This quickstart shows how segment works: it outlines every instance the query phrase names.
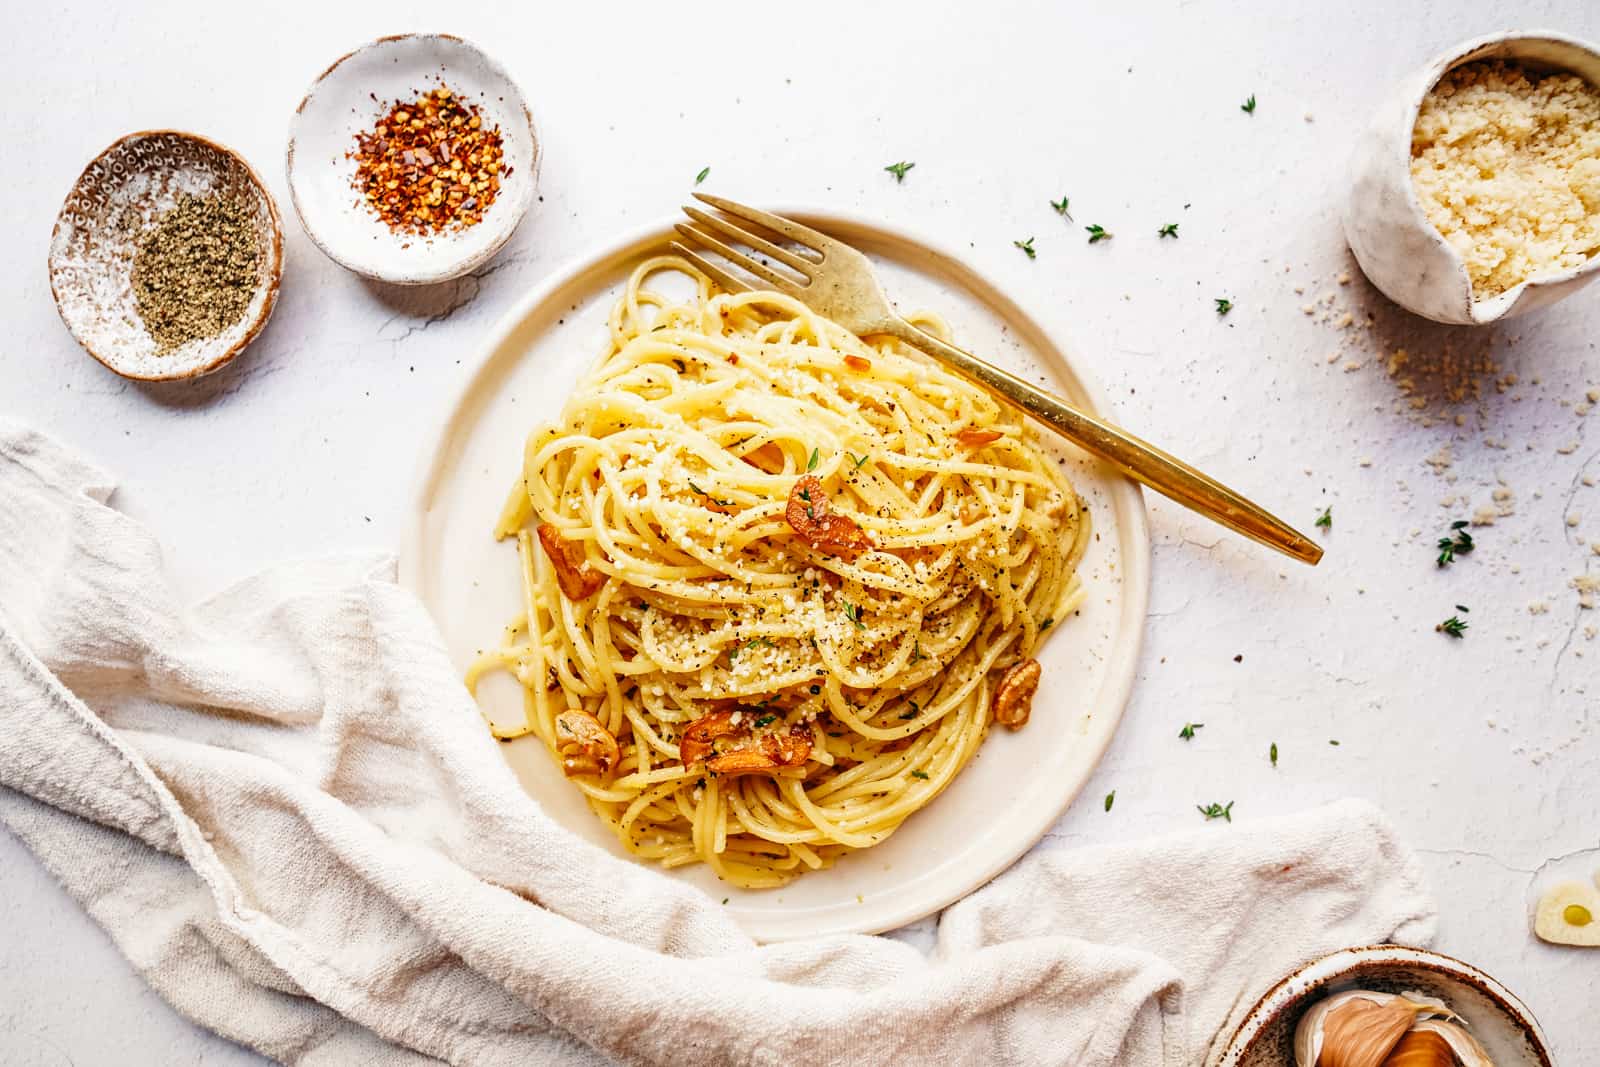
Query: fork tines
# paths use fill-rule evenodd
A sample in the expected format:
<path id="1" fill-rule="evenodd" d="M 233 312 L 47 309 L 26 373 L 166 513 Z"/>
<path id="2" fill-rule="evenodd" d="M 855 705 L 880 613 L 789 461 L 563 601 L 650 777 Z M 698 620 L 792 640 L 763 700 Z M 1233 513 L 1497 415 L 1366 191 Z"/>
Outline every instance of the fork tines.
<path id="1" fill-rule="evenodd" d="M 730 219 L 713 215 L 693 206 L 683 208 L 693 222 L 676 224 L 676 231 L 688 241 L 714 252 L 732 265 L 754 276 L 778 291 L 796 295 L 810 283 L 833 241 L 824 235 L 785 218 L 718 197 L 695 193 L 696 198 L 728 215 L 745 221 L 792 242 L 815 254 L 815 259 L 803 256 Z M 740 292 L 752 289 L 751 285 L 737 278 L 681 242 L 673 242 L 672 248 L 729 291 Z M 768 262 L 741 251 L 728 242 L 734 242 L 786 266 L 800 276 L 798 280 L 773 268 Z"/>

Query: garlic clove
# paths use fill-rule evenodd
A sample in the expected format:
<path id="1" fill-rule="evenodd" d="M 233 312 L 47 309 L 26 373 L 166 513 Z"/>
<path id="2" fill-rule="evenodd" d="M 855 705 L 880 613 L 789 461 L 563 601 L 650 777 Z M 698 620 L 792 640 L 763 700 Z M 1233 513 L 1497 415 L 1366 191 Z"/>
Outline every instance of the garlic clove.
<path id="1" fill-rule="evenodd" d="M 1450 1021 L 1435 1019 L 1425 1019 L 1415 1023 L 1406 1040 L 1418 1035 L 1429 1035 L 1444 1043 L 1452 1057 L 1436 1061 L 1418 1060 L 1409 1065 L 1396 1065 L 1389 1063 L 1384 1067 L 1422 1067 L 1434 1061 L 1446 1067 L 1494 1067 L 1486 1051 L 1463 1026 Z"/>
<path id="2" fill-rule="evenodd" d="M 1457 1059 L 1447 1040 L 1439 1034 L 1428 1031 L 1413 1030 L 1404 1034 L 1389 1056 L 1383 1062 L 1382 1067 L 1458 1067 Z"/>
<path id="3" fill-rule="evenodd" d="M 1596 947 L 1600 945 L 1600 891 L 1575 881 L 1560 883 L 1550 888 L 1539 901 L 1535 915 L 1534 931 L 1541 940 L 1555 944 Z"/>
<path id="4" fill-rule="evenodd" d="M 1353 990 L 1324 999 L 1310 1009 L 1297 1026 L 1295 1038 L 1296 1061 L 1299 1067 L 1380 1067 L 1420 1013 L 1446 1013 L 1447 1009 L 1403 996 L 1363 990 Z"/>

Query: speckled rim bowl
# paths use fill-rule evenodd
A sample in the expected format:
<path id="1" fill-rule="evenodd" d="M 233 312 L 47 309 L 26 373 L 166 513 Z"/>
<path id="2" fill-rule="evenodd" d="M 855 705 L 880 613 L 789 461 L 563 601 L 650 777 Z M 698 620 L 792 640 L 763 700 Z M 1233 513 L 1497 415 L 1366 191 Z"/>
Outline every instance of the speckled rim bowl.
<path id="1" fill-rule="evenodd" d="M 534 199 L 540 152 L 531 116 L 522 94 L 503 67 L 471 43 L 447 34 L 409 34 L 379 38 L 337 59 L 314 82 L 292 116 L 285 163 L 292 202 L 310 238 L 331 260 L 364 277 L 401 285 L 433 284 L 458 277 L 486 263 L 511 238 Z M 481 109 L 485 122 L 500 128 L 506 164 L 501 190 L 478 223 L 432 235 L 396 234 L 361 201 L 353 185 L 356 164 L 349 156 L 358 133 L 366 132 L 398 100 L 410 100 L 442 83 Z"/>
<path id="2" fill-rule="evenodd" d="M 1446 73 L 1464 64 L 1483 59 L 1516 60 L 1534 69 L 1569 71 L 1600 87 L 1600 48 L 1578 39 L 1548 31 L 1513 31 L 1476 38 L 1449 49 L 1403 80 L 1374 116 L 1355 144 L 1343 225 L 1348 241 L 1365 274 L 1385 295 L 1410 311 L 1441 323 L 1484 324 L 1553 304 L 1591 281 L 1600 270 L 1600 256 L 1594 256 L 1580 266 L 1524 282 L 1492 298 L 1475 300 L 1463 260 L 1425 216 L 1412 184 L 1410 168 L 1412 134 L 1423 98 Z"/>
<path id="3" fill-rule="evenodd" d="M 1392 945 L 1345 949 L 1318 959 L 1280 981 L 1255 1004 L 1210 1067 L 1294 1067 L 1294 1031 L 1304 1013 L 1325 996 L 1356 987 L 1396 993 L 1414 991 L 1440 998 L 1460 1015 L 1468 1030 L 1484 1047 L 1496 1067 L 1554 1067 L 1553 1057 L 1541 1027 L 1529 1009 L 1497 980 L 1470 964 L 1428 950 Z"/>
<path id="4" fill-rule="evenodd" d="M 268 321 L 278 297 L 283 261 L 281 222 L 276 204 L 255 172 L 236 152 L 203 137 L 178 130 L 148 130 L 127 134 L 99 154 L 78 177 L 59 212 L 52 234 L 48 263 L 51 288 L 58 311 L 71 334 L 87 352 L 113 372 L 135 380 L 162 381 L 199 377 L 225 366 L 252 342 Z M 204 195 L 221 190 L 232 192 L 251 208 L 251 219 L 263 251 L 256 288 L 242 318 L 215 337 L 195 340 L 167 354 L 159 354 L 136 309 L 130 278 L 138 241 L 184 193 Z"/>

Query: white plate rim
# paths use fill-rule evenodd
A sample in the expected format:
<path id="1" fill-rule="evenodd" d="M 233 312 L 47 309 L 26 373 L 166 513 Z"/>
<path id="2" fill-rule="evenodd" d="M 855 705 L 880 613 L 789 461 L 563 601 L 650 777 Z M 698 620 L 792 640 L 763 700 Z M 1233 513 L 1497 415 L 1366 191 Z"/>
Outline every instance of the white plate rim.
<path id="1" fill-rule="evenodd" d="M 960 878 L 915 893 L 897 894 L 862 909 L 857 919 L 808 930 L 733 917 L 758 941 L 775 942 L 806 936 L 880 932 L 895 929 L 942 910 L 989 882 L 1035 846 L 1081 794 L 1117 733 L 1136 678 L 1148 611 L 1151 559 L 1148 519 L 1140 486 L 1106 467 L 1102 469 L 1123 540 L 1120 562 L 1121 607 L 1096 710 L 1102 728 L 1084 739 L 1093 748 L 1080 780 L 1063 789 L 1058 806 L 1018 819 L 999 847 L 991 846 Z M 427 577 L 420 564 L 428 505 L 447 470 L 451 444 L 469 420 L 471 401 L 487 384 L 500 360 L 503 347 L 525 320 L 580 279 L 609 262 L 628 255 L 640 256 L 654 244 L 664 249 L 679 218 L 669 215 L 638 226 L 598 247 L 575 254 L 502 314 L 471 357 L 471 370 L 452 394 L 420 446 L 406 509 L 398 568 L 399 582 L 428 608 Z M 1088 399 L 1090 411 L 1110 418 L 1110 410 L 1100 389 L 1074 360 L 1060 332 L 1047 329 L 973 265 L 944 245 L 902 227 L 838 209 L 787 203 L 763 207 L 824 231 L 867 231 L 884 240 L 913 247 L 924 253 L 1003 322 L 1048 344 L 1051 371 Z"/>

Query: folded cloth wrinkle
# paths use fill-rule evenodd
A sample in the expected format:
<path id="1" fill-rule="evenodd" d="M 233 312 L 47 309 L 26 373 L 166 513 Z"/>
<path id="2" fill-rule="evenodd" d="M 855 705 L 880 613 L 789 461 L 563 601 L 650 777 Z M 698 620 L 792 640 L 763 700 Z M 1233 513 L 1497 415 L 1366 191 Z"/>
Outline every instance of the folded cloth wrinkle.
<path id="1" fill-rule="evenodd" d="M 1070 849 L 1048 843 L 939 917 L 929 952 L 892 937 L 839 936 L 760 946 L 743 934 L 717 901 L 653 869 L 619 858 L 558 826 L 520 788 L 485 729 L 425 610 L 393 581 L 393 560 L 349 556 L 278 565 L 192 607 L 182 603 L 151 533 L 110 506 L 113 480 L 65 447 L 18 422 L 0 422 L 0 819 L 108 932 L 134 965 L 184 1015 L 273 1059 L 292 1064 L 793 1063 L 982 1062 L 1179 1067 L 1206 1062 L 1255 996 L 1303 960 L 1352 943 L 1429 940 L 1435 913 L 1414 859 L 1373 806 L 1349 800 L 1299 814 L 1126 844 Z"/>

